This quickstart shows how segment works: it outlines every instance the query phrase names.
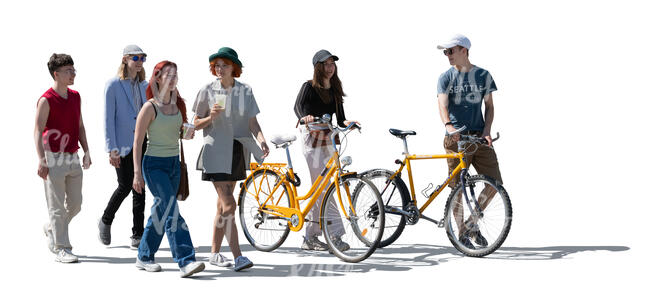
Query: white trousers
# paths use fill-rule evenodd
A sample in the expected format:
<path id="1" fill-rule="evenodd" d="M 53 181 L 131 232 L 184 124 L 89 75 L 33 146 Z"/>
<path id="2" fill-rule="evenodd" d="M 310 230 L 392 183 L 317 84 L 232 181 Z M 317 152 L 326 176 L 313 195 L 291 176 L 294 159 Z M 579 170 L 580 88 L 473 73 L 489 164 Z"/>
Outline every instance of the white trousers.
<path id="1" fill-rule="evenodd" d="M 309 168 L 312 184 L 317 180 L 330 158 L 335 151 L 331 145 L 321 146 L 313 148 L 308 140 L 310 134 L 304 126 L 300 126 L 303 144 L 303 152 Z M 306 236 L 310 237 L 323 235 L 319 224 L 322 201 L 326 191 L 325 189 L 312 208 L 307 215 L 306 219 L 316 222 L 307 222 L 306 227 Z M 327 212 L 327 219 L 333 222 L 331 228 L 331 235 L 335 237 L 340 237 L 345 233 L 340 214 L 338 210 L 331 210 Z M 330 208 L 338 208 L 335 197 L 328 200 L 336 206 Z"/>

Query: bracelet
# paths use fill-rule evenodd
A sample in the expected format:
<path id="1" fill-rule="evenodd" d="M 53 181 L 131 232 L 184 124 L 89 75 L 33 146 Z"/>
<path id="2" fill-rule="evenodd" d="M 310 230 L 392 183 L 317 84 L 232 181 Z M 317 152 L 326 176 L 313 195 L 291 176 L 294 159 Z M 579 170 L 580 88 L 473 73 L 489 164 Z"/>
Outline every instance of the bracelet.
<path id="1" fill-rule="evenodd" d="M 452 125 L 454 124 L 450 121 L 448 122 L 447 122 L 444 124 L 445 126 L 450 125 L 454 126 Z"/>

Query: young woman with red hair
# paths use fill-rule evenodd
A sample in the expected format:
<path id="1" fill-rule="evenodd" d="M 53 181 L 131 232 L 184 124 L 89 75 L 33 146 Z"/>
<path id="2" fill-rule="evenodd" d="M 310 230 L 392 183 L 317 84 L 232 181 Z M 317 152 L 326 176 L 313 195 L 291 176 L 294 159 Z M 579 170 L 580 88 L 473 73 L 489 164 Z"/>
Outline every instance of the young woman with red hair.
<path id="1" fill-rule="evenodd" d="M 163 61 L 156 65 L 146 91 L 148 102 L 142 108 L 137 119 L 134 140 L 134 172 L 133 189 L 139 193 L 143 190 L 145 182 L 154 197 L 154 203 L 151 210 L 151 215 L 144 230 L 136 261 L 137 268 L 152 272 L 160 271 L 161 267 L 153 261 L 164 234 L 167 236 L 174 261 L 178 263 L 181 271 L 181 277 L 187 277 L 204 269 L 204 263 L 196 261 L 195 252 L 186 223 L 178 210 L 176 196 L 180 181 L 179 143 L 181 127 L 183 122 L 187 122 L 186 107 L 176 87 L 177 79 L 177 66 L 173 62 Z M 142 160 L 139 155 L 146 131 L 148 139 L 147 149 Z M 190 138 L 194 135 L 192 131 Z"/>
<path id="2" fill-rule="evenodd" d="M 235 259 L 235 272 L 244 269 L 254 266 L 252 262 L 241 254 L 239 246 L 235 217 L 235 212 L 237 205 L 233 194 L 236 182 L 245 179 L 251 151 L 258 162 L 269 154 L 269 149 L 256 117 L 259 111 L 256 101 L 250 87 L 234 79 L 240 76 L 242 65 L 235 50 L 225 47 L 209 57 L 210 69 L 217 79 L 203 87 L 198 94 L 193 109 L 196 114 L 194 124 L 197 130 L 203 129 L 204 143 L 198 163 L 203 172 L 202 179 L 211 182 L 217 191 L 218 199 L 214 224 L 211 254 L 209 262 L 215 265 L 224 267 L 230 265 L 226 258 L 219 253 L 222 241 L 225 236 Z M 256 145 L 253 135 L 261 145 L 261 149 Z"/>

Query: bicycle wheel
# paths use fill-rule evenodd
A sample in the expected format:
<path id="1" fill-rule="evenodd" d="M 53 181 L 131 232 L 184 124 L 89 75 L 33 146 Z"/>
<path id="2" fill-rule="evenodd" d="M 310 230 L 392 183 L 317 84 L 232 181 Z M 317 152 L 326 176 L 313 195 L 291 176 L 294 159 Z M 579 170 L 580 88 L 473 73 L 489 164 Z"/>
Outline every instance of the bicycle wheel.
<path id="1" fill-rule="evenodd" d="M 324 198 L 321 208 L 321 227 L 326 241 L 332 253 L 342 260 L 348 262 L 360 262 L 370 256 L 378 246 L 384 229 L 384 207 L 376 187 L 370 182 L 357 175 L 345 175 L 339 185 L 341 193 L 340 201 L 343 207 L 341 208 L 335 185 L 330 186 Z"/>
<path id="2" fill-rule="evenodd" d="M 391 209 L 395 209 L 404 210 L 411 200 L 408 189 L 401 177 L 397 176 L 391 181 L 387 181 L 395 172 L 385 169 L 374 169 L 362 173 L 361 176 L 366 178 L 374 184 L 380 193 L 384 205 L 385 215 L 385 226 L 381 241 L 378 247 L 383 248 L 393 243 L 402 233 L 406 225 L 406 216 L 400 213 L 391 212 Z"/>
<path id="3" fill-rule="evenodd" d="M 460 184 L 454 188 L 446 204 L 444 222 L 447 235 L 454 247 L 465 255 L 473 257 L 480 257 L 490 254 L 500 247 L 505 240 L 511 227 L 512 215 L 511 203 L 508 195 L 503 187 L 490 178 L 484 175 L 475 175 L 467 177 L 465 188 L 468 194 L 469 204 L 463 195 L 463 190 Z M 475 199 L 471 198 L 472 190 L 475 194 Z M 478 201 L 479 207 L 475 206 Z M 493 197 L 489 197 L 493 192 Z"/>
<path id="4" fill-rule="evenodd" d="M 246 238 L 252 246 L 259 250 L 268 252 L 273 250 L 280 246 L 286 239 L 289 233 L 290 229 L 287 221 L 279 217 L 265 213 L 260 211 L 260 207 L 268 198 L 274 186 L 280 179 L 277 173 L 270 170 L 261 169 L 254 172 L 242 185 L 239 198 L 239 213 L 241 225 Z M 278 205 L 276 206 L 290 207 L 290 201 L 286 186 L 283 183 L 275 192 L 267 204 Z"/>

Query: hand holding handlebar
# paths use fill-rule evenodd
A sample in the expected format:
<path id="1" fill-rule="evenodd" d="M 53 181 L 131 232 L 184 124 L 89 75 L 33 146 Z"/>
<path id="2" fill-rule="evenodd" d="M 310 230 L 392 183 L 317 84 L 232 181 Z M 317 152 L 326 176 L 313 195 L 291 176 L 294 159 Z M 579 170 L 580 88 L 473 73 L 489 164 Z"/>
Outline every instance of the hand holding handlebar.
<path id="1" fill-rule="evenodd" d="M 464 126 L 448 134 L 450 136 L 455 136 L 457 135 L 459 140 L 462 141 L 466 141 L 472 143 L 477 143 L 481 144 L 490 145 L 491 147 L 491 143 L 499 139 L 500 135 L 497 131 L 497 135 L 494 139 L 493 137 L 490 143 L 485 137 L 480 137 L 473 135 L 468 135 L 458 134 L 467 129 L 467 128 L 468 127 Z"/>

